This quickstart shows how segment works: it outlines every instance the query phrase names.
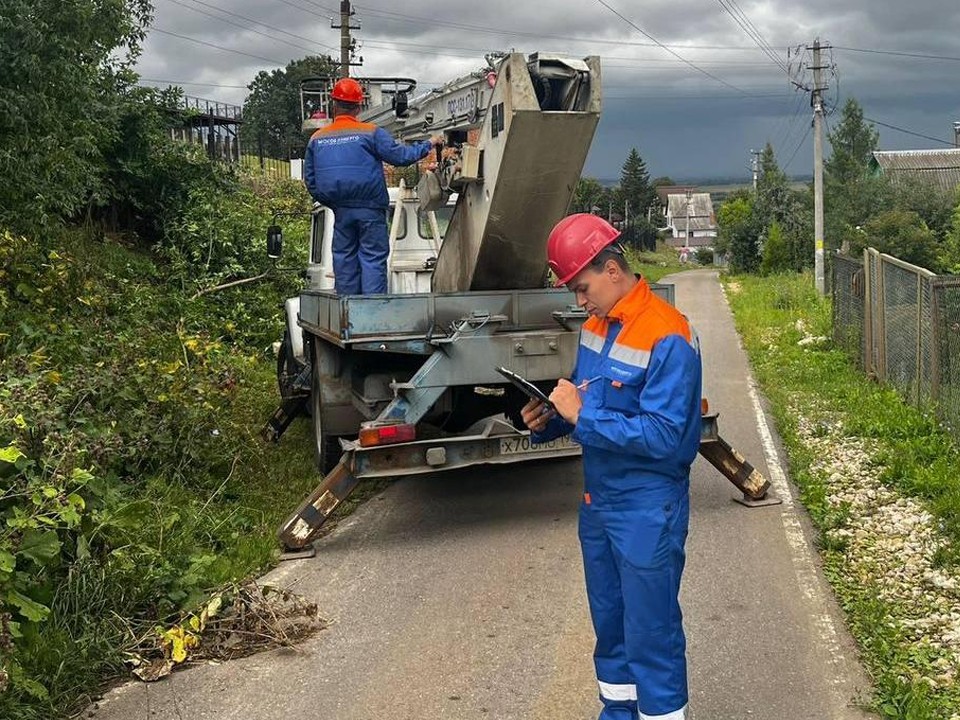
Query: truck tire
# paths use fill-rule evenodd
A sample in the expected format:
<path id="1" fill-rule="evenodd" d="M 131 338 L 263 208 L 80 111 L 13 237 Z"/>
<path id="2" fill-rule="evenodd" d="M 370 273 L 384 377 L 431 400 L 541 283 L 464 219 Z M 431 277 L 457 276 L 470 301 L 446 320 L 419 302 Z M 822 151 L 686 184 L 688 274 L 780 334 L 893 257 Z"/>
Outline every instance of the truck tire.
<path id="1" fill-rule="evenodd" d="M 314 359 L 311 387 L 311 393 L 308 408 L 312 421 L 315 466 L 320 473 L 325 475 L 336 466 L 342 453 L 338 437 L 325 432 L 323 427 L 322 412 L 322 384 L 319 380 L 318 363 Z"/>

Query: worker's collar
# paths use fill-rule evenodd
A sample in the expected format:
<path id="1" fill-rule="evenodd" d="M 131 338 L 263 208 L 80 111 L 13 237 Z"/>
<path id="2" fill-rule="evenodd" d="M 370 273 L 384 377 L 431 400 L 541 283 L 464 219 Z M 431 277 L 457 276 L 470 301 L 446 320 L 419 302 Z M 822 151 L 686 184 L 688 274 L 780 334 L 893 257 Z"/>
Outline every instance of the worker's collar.
<path id="1" fill-rule="evenodd" d="M 334 122 L 338 122 L 359 123 L 360 121 L 356 115 L 344 114 L 335 115 Z"/>
<path id="2" fill-rule="evenodd" d="M 633 288 L 613 306 L 606 316 L 607 321 L 623 322 L 627 317 L 634 316 L 644 308 L 651 298 L 652 293 L 648 284 L 643 277 L 637 275 L 637 281 Z"/>

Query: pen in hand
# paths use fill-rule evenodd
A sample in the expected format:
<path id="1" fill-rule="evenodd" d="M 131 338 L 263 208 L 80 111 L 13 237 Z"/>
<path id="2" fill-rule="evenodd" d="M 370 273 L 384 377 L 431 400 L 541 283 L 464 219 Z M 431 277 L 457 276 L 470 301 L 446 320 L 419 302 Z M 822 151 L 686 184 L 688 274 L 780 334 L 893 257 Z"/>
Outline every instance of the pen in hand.
<path id="1" fill-rule="evenodd" d="M 602 376 L 597 376 L 592 378 L 585 380 L 576 386 L 577 390 L 582 390 L 588 387 L 592 383 L 602 378 Z"/>

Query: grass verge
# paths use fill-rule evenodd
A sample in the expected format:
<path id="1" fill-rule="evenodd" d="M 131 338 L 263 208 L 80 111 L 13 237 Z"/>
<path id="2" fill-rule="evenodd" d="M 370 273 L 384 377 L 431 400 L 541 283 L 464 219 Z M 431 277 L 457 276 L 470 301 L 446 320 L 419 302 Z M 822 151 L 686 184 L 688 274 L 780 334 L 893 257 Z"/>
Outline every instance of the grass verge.
<path id="1" fill-rule="evenodd" d="M 788 452 L 791 475 L 817 528 L 824 569 L 838 597 L 875 687 L 875 709 L 887 718 L 955 718 L 960 710 L 956 639 L 941 631 L 957 619 L 933 617 L 934 600 L 956 608 L 955 580 L 960 533 L 960 453 L 953 438 L 927 412 L 905 405 L 894 391 L 869 381 L 831 341 L 830 301 L 818 297 L 810 275 L 762 277 L 744 276 L 724 278 L 726 292 L 755 375 L 771 405 L 779 431 Z M 917 505 L 916 518 L 928 512 L 937 550 L 924 579 L 945 578 L 946 589 L 923 585 L 903 598 L 888 591 L 910 562 L 907 554 L 921 530 L 906 530 L 901 555 L 888 564 L 863 562 L 863 557 L 881 556 L 890 539 L 864 537 L 864 526 L 850 510 L 861 499 L 854 493 L 852 502 L 838 502 L 839 488 L 861 471 L 878 485 L 881 498 L 872 509 L 885 512 Z M 852 444 L 864 462 L 833 471 L 823 458 Z M 930 630 L 933 639 L 918 642 L 919 629 L 933 620 L 944 622 Z M 826 435 L 829 442 L 818 448 L 812 439 Z M 867 555 L 857 556 L 853 548 L 866 549 Z"/>

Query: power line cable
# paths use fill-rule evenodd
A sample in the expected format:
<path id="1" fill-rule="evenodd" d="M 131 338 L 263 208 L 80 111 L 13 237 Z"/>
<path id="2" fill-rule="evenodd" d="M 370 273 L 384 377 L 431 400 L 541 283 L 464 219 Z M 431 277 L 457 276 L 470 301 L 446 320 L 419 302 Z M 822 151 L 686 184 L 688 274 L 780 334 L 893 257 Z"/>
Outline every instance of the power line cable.
<path id="1" fill-rule="evenodd" d="M 897 51 L 839 46 L 833 46 L 834 49 L 853 52 L 888 55 L 921 59 L 952 61 L 960 61 L 960 57 L 934 54 Z"/>
<path id="2" fill-rule="evenodd" d="M 171 2 L 198 13 L 214 19 L 220 22 L 225 23 L 240 28 L 245 31 L 256 34 L 269 39 L 310 53 L 315 52 L 311 49 L 268 34 L 247 26 L 213 14 L 187 4 L 178 0 L 168 0 Z"/>
<path id="3" fill-rule="evenodd" d="M 286 62 L 236 50 L 211 43 L 177 33 L 161 29 L 155 26 L 151 28 L 151 32 L 157 32 L 223 51 L 241 55 L 252 58 L 268 62 L 275 65 L 284 66 Z"/>
<path id="4" fill-rule="evenodd" d="M 330 15 L 323 15 L 314 10 L 302 6 L 288 0 L 278 0 L 282 3 L 312 16 L 321 18 L 328 21 L 332 19 Z"/>
<path id="5" fill-rule="evenodd" d="M 491 47 L 479 48 L 472 48 L 457 46 L 416 43 L 373 38 L 361 40 L 363 46 L 384 49 L 390 49 L 400 52 L 410 52 L 401 50 L 396 46 L 422 48 L 434 51 L 454 50 L 481 56 L 491 51 Z M 666 58 L 638 58 L 601 55 L 602 61 L 615 60 L 631 62 L 638 64 L 649 63 L 671 63 L 678 64 L 682 61 Z M 767 61 L 708 60 L 700 63 L 704 65 L 757 66 L 767 66 Z M 433 55 L 445 53 L 425 51 L 421 54 Z M 512 47 L 510 51 L 521 51 Z M 570 52 L 566 50 L 557 52 Z"/>
<path id="6" fill-rule="evenodd" d="M 788 110 L 786 117 L 786 122 L 780 126 L 780 131 L 777 135 L 778 139 L 775 147 L 783 147 L 787 146 L 797 127 L 802 127 L 802 123 L 798 124 L 798 119 L 804 118 L 804 95 L 797 93 L 796 101 L 793 108 L 792 116 Z"/>
<path id="7" fill-rule="evenodd" d="M 311 38 L 296 34 L 284 29 L 270 25 L 260 20 L 253 19 L 226 9 L 203 0 L 193 0 L 194 3 L 216 10 L 219 12 L 250 22 L 291 37 L 311 43 L 330 50 L 339 51 L 338 48 L 318 42 Z M 179 4 L 184 4 L 179 0 L 170 0 Z"/>
<path id="8" fill-rule="evenodd" d="M 787 162 L 783 167 L 784 173 L 788 169 L 791 164 L 799 151 L 809 136 L 812 129 L 812 122 L 808 126 L 807 130 L 796 147 L 790 158 Z"/>
<path id="9" fill-rule="evenodd" d="M 313 0 L 304 0 L 309 3 L 309 4 L 327 12 L 331 13 L 333 17 L 339 17 L 340 13 L 340 10 L 335 9 L 322 5 L 318 3 Z"/>
<path id="10" fill-rule="evenodd" d="M 597 2 L 606 8 L 641 34 L 657 44 L 659 46 L 682 61 L 693 69 L 715 81 L 739 92 L 746 94 L 746 91 L 716 76 L 693 63 L 662 43 L 619 12 L 604 0 L 597 0 Z"/>
<path id="11" fill-rule="evenodd" d="M 424 23 L 502 36 L 527 37 L 535 39 L 552 39 L 585 43 L 594 45 L 603 44 L 622 46 L 653 47 L 673 47 L 690 50 L 757 51 L 755 46 L 690 45 L 666 44 L 655 42 L 643 42 L 624 40 L 613 40 L 528 32 L 446 21 L 372 8 L 365 6 L 356 5 L 355 7 L 367 14 L 376 16 L 382 19 L 415 24 L 422 27 Z"/>
<path id="12" fill-rule="evenodd" d="M 736 12 L 759 39 L 762 46 L 771 55 L 778 66 L 786 72 L 788 69 L 779 52 L 776 51 L 765 38 L 759 29 L 750 19 L 740 6 L 738 0 L 726 0 L 734 8 Z"/>
<path id="13" fill-rule="evenodd" d="M 190 85 L 212 87 L 216 88 L 237 89 L 250 89 L 245 85 L 235 85 L 197 82 L 191 81 L 180 81 L 160 79 L 146 78 L 140 77 L 137 82 L 144 83 L 154 83 L 160 85 L 168 85 L 175 86 Z"/>
<path id="14" fill-rule="evenodd" d="M 743 31 L 753 40 L 769 59 L 775 63 L 782 71 L 787 72 L 788 68 L 781 58 L 776 54 L 753 23 L 749 19 L 736 3 L 735 0 L 717 0 L 721 6 L 734 20 Z"/>
<path id="15" fill-rule="evenodd" d="M 954 143 L 945 140 L 920 133 L 864 116 L 864 120 L 894 130 L 907 134 L 936 142 L 943 144 L 950 147 L 954 147 Z"/>

